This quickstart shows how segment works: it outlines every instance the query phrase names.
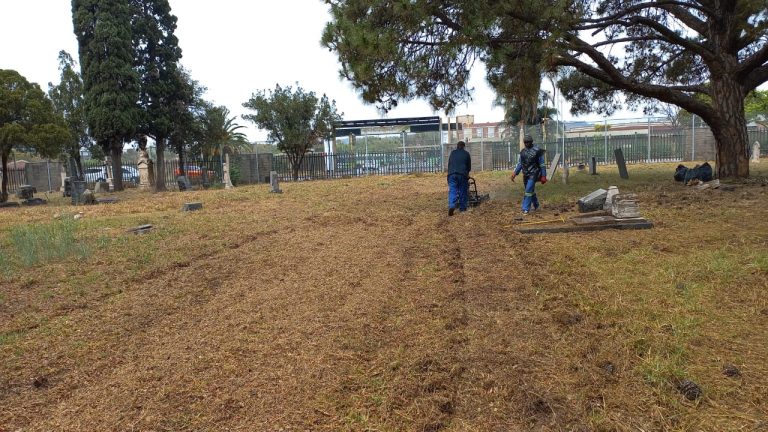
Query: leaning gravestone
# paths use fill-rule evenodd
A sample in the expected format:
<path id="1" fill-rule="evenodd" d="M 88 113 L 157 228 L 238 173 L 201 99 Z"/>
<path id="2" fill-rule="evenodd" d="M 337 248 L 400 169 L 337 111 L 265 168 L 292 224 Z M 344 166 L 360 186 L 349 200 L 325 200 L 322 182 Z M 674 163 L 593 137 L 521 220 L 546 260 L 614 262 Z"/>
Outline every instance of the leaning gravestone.
<path id="1" fill-rule="evenodd" d="M 606 189 L 599 189 L 585 196 L 578 200 L 579 211 L 583 213 L 600 210 L 602 210 L 606 199 L 607 193 Z"/>
<path id="2" fill-rule="evenodd" d="M 622 148 L 617 148 L 614 152 L 620 176 L 623 179 L 627 179 L 629 178 L 625 160 L 623 154 Z"/>
<path id="3" fill-rule="evenodd" d="M 555 176 L 561 156 L 560 153 L 556 153 L 550 165 L 549 171 L 547 173 L 548 178 L 553 179 L 555 178 Z"/>
<path id="4" fill-rule="evenodd" d="M 279 187 L 279 180 L 278 173 L 275 171 L 271 171 L 270 174 L 270 180 L 271 188 L 270 193 L 282 193 L 282 192 Z"/>
<path id="5" fill-rule="evenodd" d="M 760 161 L 760 144 L 757 140 L 753 145 L 752 156 L 751 161 L 755 163 L 759 163 Z"/>

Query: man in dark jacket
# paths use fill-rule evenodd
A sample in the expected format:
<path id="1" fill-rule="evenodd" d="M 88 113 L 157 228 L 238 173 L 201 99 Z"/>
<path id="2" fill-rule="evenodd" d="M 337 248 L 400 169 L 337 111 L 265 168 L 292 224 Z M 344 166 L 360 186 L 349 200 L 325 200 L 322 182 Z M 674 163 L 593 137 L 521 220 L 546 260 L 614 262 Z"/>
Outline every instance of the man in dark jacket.
<path id="1" fill-rule="evenodd" d="M 525 186 L 525 193 L 522 205 L 522 210 L 523 214 L 528 214 L 531 209 L 531 205 L 533 205 L 533 210 L 539 209 L 539 203 L 535 191 L 535 185 L 539 180 L 543 185 L 547 182 L 545 161 L 544 154 L 545 151 L 533 145 L 533 140 L 530 135 L 526 135 L 524 139 L 524 147 L 520 152 L 519 161 L 510 179 L 514 182 L 516 176 L 522 172 Z"/>
<path id="2" fill-rule="evenodd" d="M 448 164 L 448 175 L 447 179 L 449 188 L 449 195 L 448 200 L 449 210 L 448 215 L 452 217 L 457 207 L 461 213 L 466 211 L 468 206 L 469 173 L 471 170 L 471 158 L 469 153 L 464 149 L 465 145 L 464 141 L 459 141 L 456 148 L 450 154 Z"/>

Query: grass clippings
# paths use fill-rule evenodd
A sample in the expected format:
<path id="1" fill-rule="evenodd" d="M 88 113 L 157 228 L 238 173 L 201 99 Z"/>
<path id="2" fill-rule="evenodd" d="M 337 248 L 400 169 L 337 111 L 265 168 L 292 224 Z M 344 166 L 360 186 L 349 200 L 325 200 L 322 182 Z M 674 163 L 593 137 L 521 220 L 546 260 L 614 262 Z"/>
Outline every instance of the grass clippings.
<path id="1" fill-rule="evenodd" d="M 70 208 L 63 199 L 42 207 L 13 209 L 0 213 L 0 245 L 13 245 L 13 231 L 35 224 L 50 224 L 57 212 L 83 212 L 72 236 L 91 252 L 86 259 L 64 254 L 27 267 L 17 255 L 6 255 L 0 277 L 0 430 L 50 431 L 117 430 L 509 431 L 632 431 L 643 430 L 698 431 L 751 430 L 767 423 L 768 290 L 768 227 L 765 170 L 755 165 L 753 180 L 734 184 L 734 191 L 693 190 L 672 181 L 673 165 L 631 166 L 629 182 L 606 166 L 599 177 L 573 171 L 567 188 L 555 180 L 537 189 L 544 208 L 526 221 L 546 220 L 575 212 L 575 200 L 597 188 L 618 185 L 621 190 L 638 194 L 642 214 L 656 225 L 652 230 L 521 236 L 516 230 L 522 188 L 508 181 L 508 172 L 477 173 L 478 189 L 493 199 L 465 214 L 448 217 L 444 175 L 378 177 L 283 184 L 284 194 L 270 194 L 266 185 L 183 193 L 124 192 L 115 205 Z M 685 380 L 696 383 L 700 396 L 692 402 L 677 388 Z M 201 212 L 181 213 L 178 208 L 191 200 L 205 203 Z M 149 224 L 157 228 L 141 236 L 125 235 L 127 228 Z M 738 365 L 740 376 L 726 376 L 723 364 Z"/>

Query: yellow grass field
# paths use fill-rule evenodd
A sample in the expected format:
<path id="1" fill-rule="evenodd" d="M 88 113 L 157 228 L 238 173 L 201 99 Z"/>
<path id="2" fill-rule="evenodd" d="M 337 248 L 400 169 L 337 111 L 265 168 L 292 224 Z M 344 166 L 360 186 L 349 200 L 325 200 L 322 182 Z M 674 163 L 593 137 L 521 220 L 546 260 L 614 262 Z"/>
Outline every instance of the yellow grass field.
<path id="1" fill-rule="evenodd" d="M 567 188 L 557 179 L 537 189 L 544 209 L 526 220 L 541 221 L 575 214 L 578 197 L 609 184 L 639 195 L 642 214 L 656 224 L 651 230 L 538 235 L 521 235 L 515 231 L 523 185 L 509 183 L 507 171 L 478 173 L 479 192 L 492 194 L 492 200 L 465 214 L 447 217 L 445 176 L 414 175 L 281 184 L 284 194 L 268 194 L 268 185 L 183 193 L 119 192 L 117 204 L 73 208 L 56 196 L 48 206 L 0 210 L 0 431 L 768 431 L 768 162 L 752 166 L 753 178 L 729 190 L 695 190 L 672 181 L 674 165 L 630 166 L 631 181 L 620 180 L 614 168 L 601 167 L 598 177 L 575 171 Z M 692 402 L 677 389 L 684 380 L 696 382 L 703 394 Z M 127 234 L 127 228 L 153 223 L 155 230 L 143 235 Z M 181 213 L 183 202 L 202 201 L 202 211 Z"/>

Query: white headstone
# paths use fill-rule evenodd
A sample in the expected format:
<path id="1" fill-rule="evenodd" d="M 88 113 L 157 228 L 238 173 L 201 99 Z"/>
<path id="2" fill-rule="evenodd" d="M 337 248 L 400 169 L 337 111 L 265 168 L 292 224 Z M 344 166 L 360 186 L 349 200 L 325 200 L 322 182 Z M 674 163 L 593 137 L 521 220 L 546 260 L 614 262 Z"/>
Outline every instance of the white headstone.
<path id="1" fill-rule="evenodd" d="M 757 163 L 759 163 L 760 159 L 760 144 L 757 140 L 753 145 L 752 153 L 752 157 L 751 161 Z"/>
<path id="2" fill-rule="evenodd" d="M 282 192 L 279 187 L 279 180 L 278 173 L 275 171 L 271 171 L 270 174 L 271 193 L 282 193 Z"/>
<path id="3" fill-rule="evenodd" d="M 620 193 L 616 186 L 610 186 L 607 193 L 605 202 L 603 208 L 605 210 L 612 210 L 612 206 L 613 198 Z"/>
<path id="4" fill-rule="evenodd" d="M 569 168 L 567 164 L 565 164 L 563 165 L 562 174 L 562 178 L 563 184 L 567 185 L 568 184 L 569 172 Z"/>
<path id="5" fill-rule="evenodd" d="M 224 167 L 223 178 L 225 189 L 230 189 L 234 188 L 234 187 L 231 181 L 230 172 L 230 167 L 229 154 L 225 154 L 225 162 Z"/>
<path id="6" fill-rule="evenodd" d="M 551 162 L 551 164 L 547 173 L 547 177 L 550 179 L 554 179 L 560 160 L 561 156 L 560 153 L 556 153 L 554 157 Z"/>

